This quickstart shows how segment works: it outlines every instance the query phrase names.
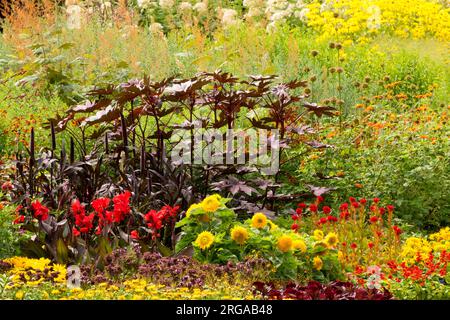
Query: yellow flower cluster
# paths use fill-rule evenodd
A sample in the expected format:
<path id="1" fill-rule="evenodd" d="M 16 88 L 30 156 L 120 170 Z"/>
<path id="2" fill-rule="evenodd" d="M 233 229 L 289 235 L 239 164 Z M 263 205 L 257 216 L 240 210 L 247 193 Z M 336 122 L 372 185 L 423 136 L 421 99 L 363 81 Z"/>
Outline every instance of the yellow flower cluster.
<path id="1" fill-rule="evenodd" d="M 12 276 L 13 286 L 18 286 L 25 284 L 28 286 L 36 286 L 47 280 L 52 279 L 53 282 L 58 283 L 65 283 L 67 278 L 66 268 L 64 265 L 54 264 L 48 259 L 43 258 L 39 259 L 32 259 L 24 257 L 14 257 L 2 260 L 14 267 L 8 271 L 8 275 Z"/>
<path id="2" fill-rule="evenodd" d="M 414 264 L 419 253 L 422 258 L 427 258 L 430 253 L 439 253 L 445 250 L 447 253 L 450 249 L 450 226 L 442 229 L 438 232 L 430 235 L 428 239 L 416 237 L 411 237 L 406 239 L 405 243 L 402 247 L 401 254 L 400 254 L 403 259 L 403 261 L 409 264 Z"/>
<path id="3" fill-rule="evenodd" d="M 320 32 L 319 41 L 333 38 L 342 41 L 350 39 L 362 42 L 368 37 L 385 32 L 391 34 L 402 37 L 424 38 L 430 36 L 447 42 L 450 38 L 450 9 L 443 6 L 439 3 L 425 0 L 345 0 L 335 1 L 327 0 L 323 1 L 315 0 L 308 5 L 307 24 Z"/>

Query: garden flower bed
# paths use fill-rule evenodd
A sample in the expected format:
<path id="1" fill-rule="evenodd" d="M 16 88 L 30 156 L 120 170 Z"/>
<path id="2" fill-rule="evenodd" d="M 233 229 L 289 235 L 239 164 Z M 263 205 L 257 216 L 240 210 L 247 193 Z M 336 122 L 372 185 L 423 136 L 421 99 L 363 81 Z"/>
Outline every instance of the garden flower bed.
<path id="1" fill-rule="evenodd" d="M 444 1 L 432 0 L 390 1 L 331 0 L 157 1 L 37 1 L 4 2 L 0 52 L 0 300 L 274 300 L 450 300 L 450 176 L 449 75 L 450 6 Z"/>

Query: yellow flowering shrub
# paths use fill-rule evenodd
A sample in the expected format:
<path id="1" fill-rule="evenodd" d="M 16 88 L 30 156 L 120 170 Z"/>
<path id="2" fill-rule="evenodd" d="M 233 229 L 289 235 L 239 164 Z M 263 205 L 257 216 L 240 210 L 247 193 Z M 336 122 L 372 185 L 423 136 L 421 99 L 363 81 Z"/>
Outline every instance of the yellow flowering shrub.
<path id="1" fill-rule="evenodd" d="M 444 7 L 439 3 L 423 0 L 399 0 L 395 1 L 387 0 L 360 0 L 322 1 L 314 0 L 308 6 L 307 25 L 313 28 L 320 33 L 318 41 L 334 38 L 343 41 L 347 39 L 357 40 L 364 43 L 368 37 L 385 32 L 401 37 L 423 38 L 431 36 L 446 42 L 450 39 L 450 9 Z"/>

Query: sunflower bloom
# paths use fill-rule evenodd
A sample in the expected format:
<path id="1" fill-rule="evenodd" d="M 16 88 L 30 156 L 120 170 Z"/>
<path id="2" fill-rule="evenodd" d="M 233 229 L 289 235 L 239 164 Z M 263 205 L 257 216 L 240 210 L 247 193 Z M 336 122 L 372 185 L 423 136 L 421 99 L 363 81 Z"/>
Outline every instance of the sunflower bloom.
<path id="1" fill-rule="evenodd" d="M 321 258 L 316 256 L 317 257 L 314 257 L 313 261 L 313 265 L 314 269 L 318 270 L 319 271 L 321 270 L 323 266 L 323 262 Z"/>
<path id="2" fill-rule="evenodd" d="M 299 250 L 303 253 L 305 253 L 307 251 L 307 247 L 304 241 L 302 240 L 295 240 L 293 243 L 293 248 L 297 250 Z"/>
<path id="3" fill-rule="evenodd" d="M 196 209 L 201 208 L 201 205 L 199 204 L 192 204 L 186 212 L 186 217 L 190 217 L 191 212 Z"/>
<path id="4" fill-rule="evenodd" d="M 324 237 L 323 231 L 316 229 L 313 233 L 314 238 L 318 241 L 322 240 Z"/>
<path id="5" fill-rule="evenodd" d="M 328 234 L 327 235 L 325 238 L 325 243 L 330 247 L 334 247 L 338 242 L 338 238 L 336 234 L 332 232 Z"/>
<path id="6" fill-rule="evenodd" d="M 209 196 L 202 201 L 200 205 L 203 210 L 207 212 L 215 212 L 220 206 L 220 196 L 218 195 L 211 195 L 213 196 Z"/>
<path id="7" fill-rule="evenodd" d="M 202 231 L 198 236 L 195 242 L 196 245 L 202 250 L 208 249 L 214 242 L 215 237 L 214 236 L 211 232 L 207 231 Z"/>
<path id="8" fill-rule="evenodd" d="M 283 252 L 287 252 L 291 250 L 293 247 L 293 241 L 291 237 L 287 235 L 282 235 L 278 240 L 278 241 L 277 245 L 279 250 Z"/>
<path id="9" fill-rule="evenodd" d="M 252 218 L 252 227 L 259 229 L 260 229 L 264 228 L 267 224 L 267 217 L 262 213 L 256 213 Z"/>
<path id="10" fill-rule="evenodd" d="M 246 228 L 239 226 L 235 226 L 231 231 L 231 237 L 233 240 L 234 241 L 239 244 L 242 245 L 248 240 L 249 236 L 249 234 Z"/>

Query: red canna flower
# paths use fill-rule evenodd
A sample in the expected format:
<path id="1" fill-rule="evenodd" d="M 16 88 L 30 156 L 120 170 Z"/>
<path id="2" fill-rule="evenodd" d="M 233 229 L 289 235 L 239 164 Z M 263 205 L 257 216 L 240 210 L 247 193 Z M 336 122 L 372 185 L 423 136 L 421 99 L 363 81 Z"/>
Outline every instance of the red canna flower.
<path id="1" fill-rule="evenodd" d="M 130 235 L 132 239 L 138 240 L 139 239 L 139 235 L 138 231 L 134 230 L 132 231 L 131 231 Z"/>
<path id="2" fill-rule="evenodd" d="M 322 209 L 323 213 L 325 214 L 329 214 L 331 212 L 331 208 L 328 206 L 324 206 Z"/>
<path id="3" fill-rule="evenodd" d="M 78 199 L 76 199 L 72 201 L 71 208 L 73 214 L 76 215 L 84 215 L 85 213 L 85 208 L 80 202 Z"/>
<path id="4" fill-rule="evenodd" d="M 125 191 L 125 192 L 118 195 L 113 198 L 114 207 L 113 212 L 113 222 L 119 223 L 122 222 L 131 211 L 130 204 L 131 193 L 129 191 Z"/>
<path id="5" fill-rule="evenodd" d="M 97 214 L 102 216 L 108 207 L 111 201 L 110 199 L 106 198 L 99 198 L 93 201 L 92 201 L 91 205 L 94 210 Z"/>
<path id="6" fill-rule="evenodd" d="M 49 213 L 49 209 L 43 205 L 37 200 L 31 204 L 33 212 L 34 212 L 34 217 L 40 221 L 45 221 L 48 219 Z"/>
<path id="7" fill-rule="evenodd" d="M 15 219 L 13 223 L 15 224 L 19 224 L 24 222 L 25 220 L 25 216 L 21 215 L 18 215 L 16 219 Z"/>
<path id="8" fill-rule="evenodd" d="M 73 226 L 72 231 L 73 235 L 76 237 L 80 236 L 80 232 L 74 227 Z"/>

